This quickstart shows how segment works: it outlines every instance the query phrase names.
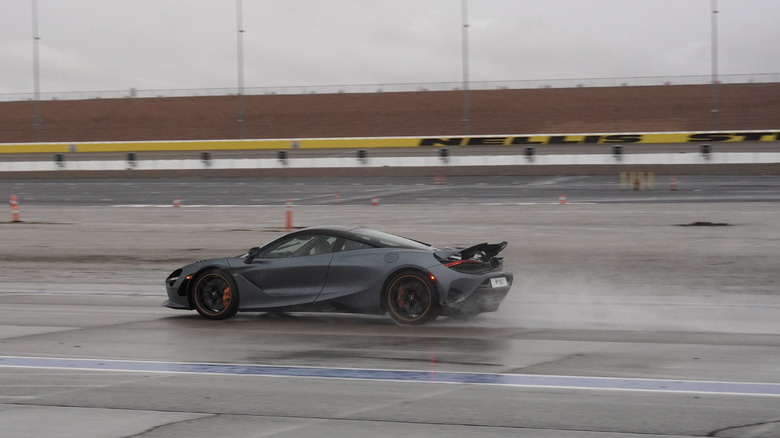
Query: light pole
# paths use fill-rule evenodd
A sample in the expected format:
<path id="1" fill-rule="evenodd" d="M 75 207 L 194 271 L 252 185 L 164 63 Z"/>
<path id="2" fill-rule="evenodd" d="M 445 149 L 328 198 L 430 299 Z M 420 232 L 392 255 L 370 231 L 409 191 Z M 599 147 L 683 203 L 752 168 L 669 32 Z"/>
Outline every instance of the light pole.
<path id="1" fill-rule="evenodd" d="M 40 94 L 40 79 L 39 56 L 39 41 L 40 39 L 38 27 L 38 4 L 37 0 L 32 0 L 32 21 L 33 43 L 33 62 L 34 102 L 34 110 L 33 123 L 35 142 L 41 142 L 41 117 Z"/>
<path id="2" fill-rule="evenodd" d="M 462 87 L 463 99 L 462 122 L 463 130 L 463 135 L 469 135 L 470 131 L 470 113 L 469 90 L 469 70 L 468 47 L 468 4 L 467 0 L 462 0 L 462 55 L 463 83 Z"/>
<path id="3" fill-rule="evenodd" d="M 237 116 L 238 130 L 238 135 L 240 139 L 245 139 L 245 129 L 244 125 L 245 119 L 244 74 L 244 62 L 243 35 L 244 31 L 243 26 L 243 9 L 242 0 L 237 0 L 236 4 L 237 24 L 237 57 L 238 91 L 238 112 Z"/>
<path id="4" fill-rule="evenodd" d="M 711 106 L 712 122 L 712 129 L 717 130 L 719 126 L 719 118 L 718 73 L 718 29 L 717 31 L 718 19 L 717 0 L 711 0 L 712 11 L 711 22 L 711 46 L 712 52 L 711 56 L 712 64 L 711 68 L 712 76 L 711 80 L 712 98 Z"/>

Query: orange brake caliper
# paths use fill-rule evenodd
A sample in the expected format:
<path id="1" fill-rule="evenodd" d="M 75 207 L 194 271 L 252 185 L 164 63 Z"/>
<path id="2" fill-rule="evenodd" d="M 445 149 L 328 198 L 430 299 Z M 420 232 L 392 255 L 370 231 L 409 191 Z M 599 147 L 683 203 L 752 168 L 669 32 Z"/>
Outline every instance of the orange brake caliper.
<path id="1" fill-rule="evenodd" d="M 230 303 L 232 296 L 231 289 L 230 287 L 226 287 L 223 291 L 222 302 L 223 300 L 223 305 L 224 307 L 228 307 Z"/>
<path id="2" fill-rule="evenodd" d="M 398 307 L 402 307 L 405 305 L 405 301 L 404 290 L 403 286 L 399 286 L 398 289 L 398 293 L 396 301 Z"/>

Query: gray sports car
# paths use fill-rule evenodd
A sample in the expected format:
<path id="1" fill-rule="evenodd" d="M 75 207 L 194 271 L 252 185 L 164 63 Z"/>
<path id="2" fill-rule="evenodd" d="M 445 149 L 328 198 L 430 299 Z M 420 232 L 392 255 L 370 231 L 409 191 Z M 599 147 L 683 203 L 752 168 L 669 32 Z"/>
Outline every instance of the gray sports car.
<path id="1" fill-rule="evenodd" d="M 496 311 L 510 289 L 514 275 L 503 268 L 503 259 L 497 256 L 508 243 L 491 244 L 483 243 L 466 248 L 440 248 L 402 237 L 361 227 L 335 226 L 318 226 L 295 231 L 240 256 L 197 261 L 174 271 L 165 281 L 168 299 L 163 305 L 175 309 L 195 310 L 206 319 L 222 319 L 231 317 L 237 312 L 300 312 L 321 311 L 378 314 L 388 313 L 399 324 L 422 324 L 439 316 L 471 316 L 484 312 Z"/>

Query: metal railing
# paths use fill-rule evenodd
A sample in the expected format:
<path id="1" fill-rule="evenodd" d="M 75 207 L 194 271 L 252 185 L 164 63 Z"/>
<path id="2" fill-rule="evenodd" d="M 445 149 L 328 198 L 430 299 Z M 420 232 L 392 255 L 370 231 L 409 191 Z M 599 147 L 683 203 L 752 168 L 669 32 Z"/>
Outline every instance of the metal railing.
<path id="1" fill-rule="evenodd" d="M 469 82 L 469 90 L 527 89 L 544 88 L 569 88 L 637 86 L 686 85 L 698 85 L 711 83 L 711 75 L 692 75 L 690 76 L 665 76 L 614 78 L 586 78 L 492 81 L 481 81 Z M 312 94 L 363 93 L 439 91 L 461 90 L 463 82 L 431 82 L 425 83 L 367 84 L 300 86 L 266 87 L 244 87 L 244 95 L 289 95 Z M 142 90 L 133 88 L 125 90 L 40 92 L 40 100 L 77 100 L 100 99 L 173 97 L 221 96 L 237 94 L 237 88 L 169 89 Z M 718 77 L 719 83 L 726 84 L 770 83 L 780 82 L 780 73 L 761 73 L 759 74 L 744 74 L 722 75 Z M 0 93 L 0 101 L 30 101 L 34 99 L 34 93 Z"/>

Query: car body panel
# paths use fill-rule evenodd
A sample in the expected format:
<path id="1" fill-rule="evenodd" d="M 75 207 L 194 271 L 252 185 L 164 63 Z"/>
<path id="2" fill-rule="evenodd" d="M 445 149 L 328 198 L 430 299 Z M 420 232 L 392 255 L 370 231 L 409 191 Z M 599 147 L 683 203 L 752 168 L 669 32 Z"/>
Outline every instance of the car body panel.
<path id="1" fill-rule="evenodd" d="M 317 302 L 323 302 L 351 295 L 355 295 L 356 302 L 360 303 L 360 307 L 379 307 L 379 295 L 373 292 L 382 287 L 382 283 L 390 267 L 384 260 L 386 252 L 382 247 L 335 253 L 329 267 L 328 277 L 325 285 L 317 298 Z"/>
<path id="2" fill-rule="evenodd" d="M 257 259 L 248 264 L 235 262 L 231 263 L 234 275 L 241 278 L 239 282 L 239 290 L 251 290 L 251 294 L 242 294 L 242 302 L 251 307 L 264 307 L 271 303 L 280 306 L 288 306 L 309 303 L 315 300 L 324 286 L 328 274 L 328 270 L 333 254 L 319 254 L 299 257 L 275 259 Z"/>

